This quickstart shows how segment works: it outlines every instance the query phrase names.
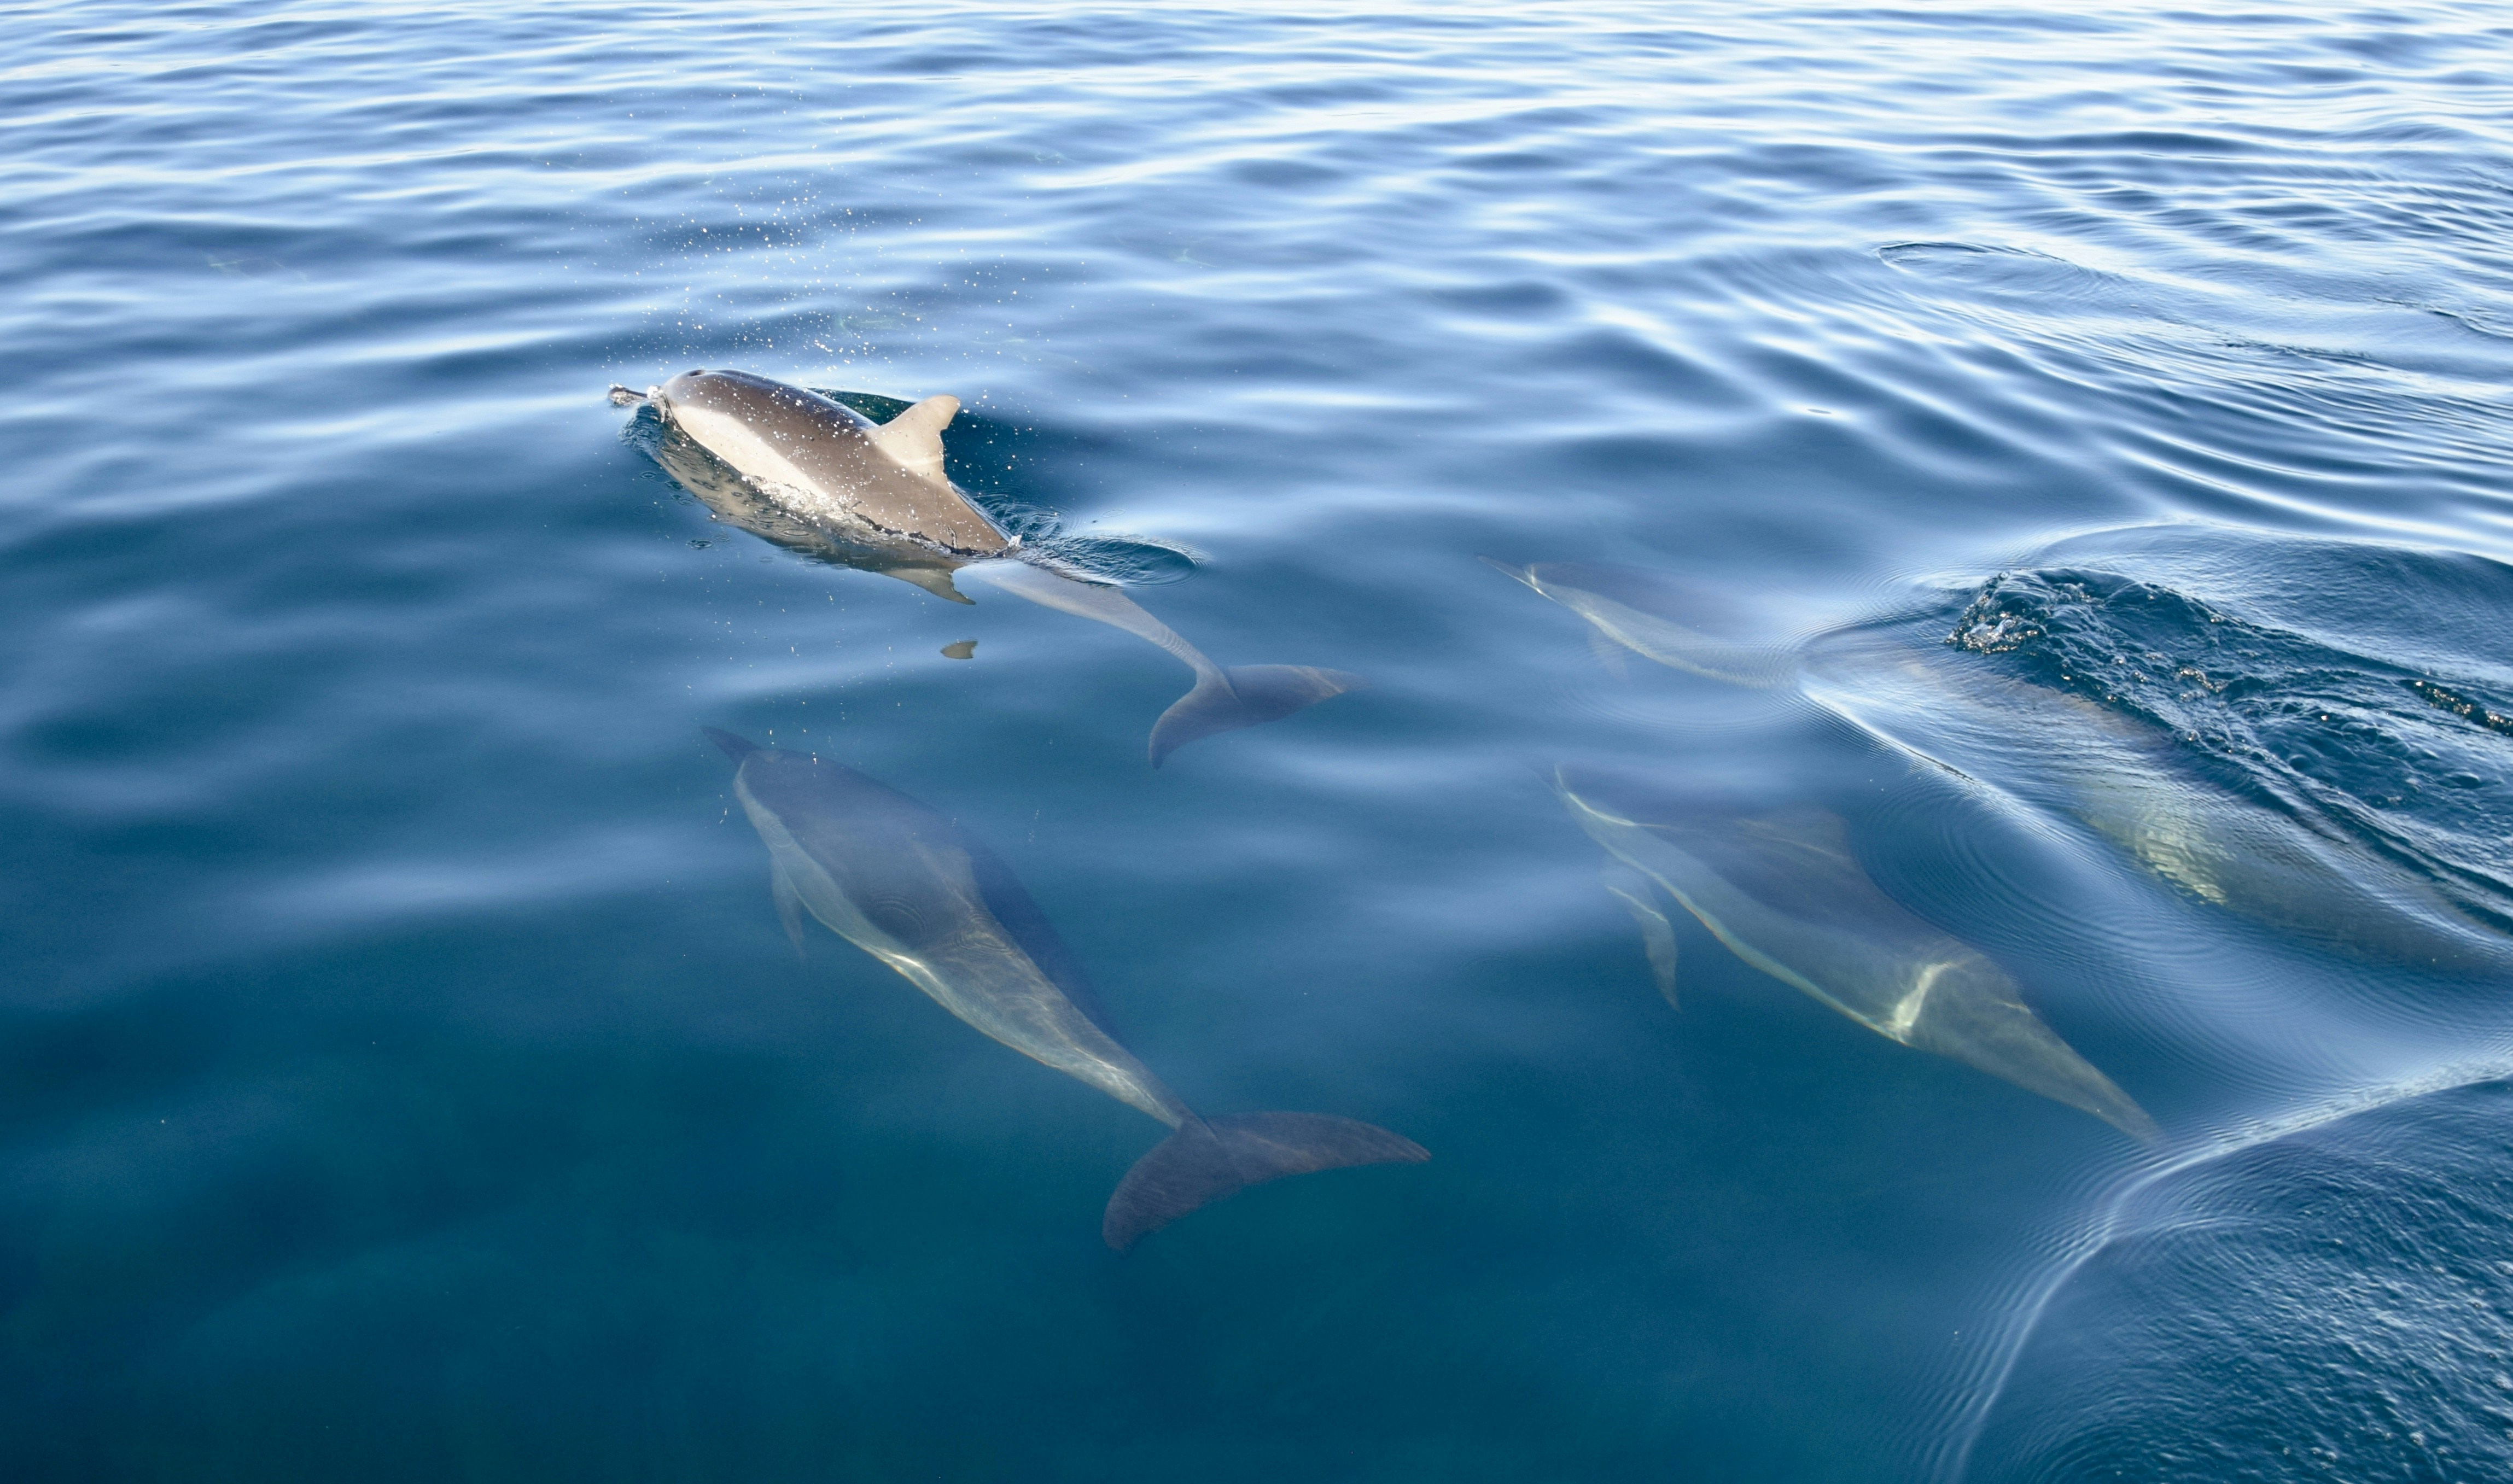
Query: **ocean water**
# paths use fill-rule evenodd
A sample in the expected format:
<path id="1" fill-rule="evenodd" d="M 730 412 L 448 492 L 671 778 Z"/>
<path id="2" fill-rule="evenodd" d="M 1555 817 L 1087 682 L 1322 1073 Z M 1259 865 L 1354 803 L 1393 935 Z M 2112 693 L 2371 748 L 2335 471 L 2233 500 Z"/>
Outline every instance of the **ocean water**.
<path id="1" fill-rule="evenodd" d="M 0 68 L 0 1472 L 13 1479 L 2473 1480 L 2513 1468 L 2513 20 L 2501 7 L 1387 6 L 1368 8 L 115 3 L 11 4 Z M 1288 1180 L 1221 1202 L 1113 1257 L 1098 1213 L 1156 1124 L 978 1035 L 831 934 L 791 951 L 706 725 L 849 764 L 958 820 L 1026 882 L 1142 1059 L 1205 1110 L 1322 1109 L 1396 1129 L 1433 1159 Z M 969 607 L 741 530 L 658 464 L 656 422 L 604 399 L 697 366 L 740 368 L 886 408 L 951 392 L 950 472 L 1038 547 L 1108 577 L 1219 662 L 1336 666 L 1371 688 L 1147 762 L 1146 733 L 1189 676 L 1137 639 L 983 588 Z M 1560 782 L 1592 777 L 1705 830 L 1711 875 L 1753 830 L 1839 844 L 1831 888 L 1793 909 L 1937 934 L 1994 961 L 2042 1023 L 2155 1120 L 2153 1143 L 1969 1065 L 1896 1044 L 1752 967 L 1645 881 L 1676 945 L 1674 1009 Z M 1572 574 L 1679 626 L 1653 659 L 1490 564 Z"/>

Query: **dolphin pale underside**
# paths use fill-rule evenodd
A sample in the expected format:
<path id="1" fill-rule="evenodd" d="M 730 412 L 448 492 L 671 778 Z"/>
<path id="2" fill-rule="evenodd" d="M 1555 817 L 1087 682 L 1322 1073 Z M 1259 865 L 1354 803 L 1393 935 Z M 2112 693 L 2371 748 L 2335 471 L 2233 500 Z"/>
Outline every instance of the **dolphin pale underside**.
<path id="1" fill-rule="evenodd" d="M 1157 719 L 1146 749 L 1154 766 L 1188 742 L 1279 719 L 1368 683 L 1349 671 L 1296 665 L 1218 666 L 1111 583 L 1054 570 L 1038 562 L 946 477 L 941 437 L 960 405 L 954 397 L 929 397 L 883 425 L 819 393 L 738 372 L 694 370 L 642 394 L 615 385 L 615 404 L 649 403 L 664 423 L 653 454 L 670 475 L 729 523 L 818 559 L 896 578 L 949 601 L 971 603 L 952 576 L 974 564 L 995 585 L 1039 605 L 1098 622 L 1142 638 L 1189 665 L 1195 684 Z"/>
<path id="2" fill-rule="evenodd" d="M 1422 1162 L 1430 1156 L 1413 1142 L 1367 1122 L 1301 1111 L 1200 1117 L 1118 1040 L 1078 964 L 1020 883 L 992 852 L 945 817 L 854 770 L 808 754 L 762 748 L 731 733 L 706 728 L 706 735 L 737 762 L 735 792 L 770 852 L 776 902 L 787 931 L 799 943 L 806 914 L 873 955 L 974 1028 L 1156 1118 L 1176 1131 L 1132 1166 L 1102 1214 L 1102 1239 L 1119 1253 L 1162 1225 L 1241 1188 L 1291 1175 L 1368 1164 Z"/>
<path id="3" fill-rule="evenodd" d="M 1555 785 L 1574 819 L 1614 860 L 1656 885 L 1743 961 L 1899 1044 L 1960 1061 L 2034 1093 L 2093 1114 L 2143 1142 L 2159 1137 L 2154 1122 L 2135 1103 L 2056 1035 L 2023 1003 L 2016 984 L 1997 964 L 1887 897 L 1856 862 L 1839 816 L 1810 805 L 1762 814 L 1706 808 L 1641 820 L 1595 785 L 1557 773 Z M 1672 990 L 1672 936 L 1660 984 Z"/>

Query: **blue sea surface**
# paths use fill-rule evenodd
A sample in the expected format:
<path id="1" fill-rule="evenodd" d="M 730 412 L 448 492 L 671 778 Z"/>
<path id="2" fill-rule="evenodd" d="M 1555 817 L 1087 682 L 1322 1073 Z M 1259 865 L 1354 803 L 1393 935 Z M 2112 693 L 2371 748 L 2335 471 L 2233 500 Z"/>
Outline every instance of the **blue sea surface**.
<path id="1" fill-rule="evenodd" d="M 15 1480 L 2478 1480 L 2513 1457 L 2513 14 L 2500 6 L 1005 6 L 37 2 L 0 6 L 0 1475 Z M 1384 1125 L 1433 1156 L 1252 1188 L 1112 1256 L 1099 1211 L 1158 1125 L 960 1023 L 880 963 L 815 926 L 798 962 L 770 901 L 767 859 L 702 725 L 848 764 L 956 820 L 1026 883 L 1143 1061 L 1208 1112 L 1314 1108 Z M 883 407 L 951 393 L 950 474 L 1042 548 L 1105 575 L 1218 662 L 1334 666 L 1371 687 L 1148 763 L 1146 734 L 1191 677 L 1139 639 L 971 583 L 967 607 L 728 523 L 657 461 L 655 419 L 606 402 L 695 367 L 737 368 Z M 1593 774 L 1635 795 L 1831 822 L 1882 901 L 2002 966 L 2039 1018 L 2161 1126 L 2154 1144 L 1957 1061 L 1898 1045 L 1753 967 L 1674 904 L 1676 1010 L 1559 782 Z M 1751 688 L 1637 651 L 1494 566 L 1610 567 L 1793 677 Z"/>

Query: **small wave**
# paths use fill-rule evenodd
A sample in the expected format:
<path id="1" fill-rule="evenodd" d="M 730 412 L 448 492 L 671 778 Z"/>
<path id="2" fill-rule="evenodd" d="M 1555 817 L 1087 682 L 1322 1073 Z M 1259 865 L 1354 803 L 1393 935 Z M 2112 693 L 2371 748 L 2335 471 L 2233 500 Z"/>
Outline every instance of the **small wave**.
<path id="1" fill-rule="evenodd" d="M 1974 289 L 2012 294 L 2086 296 L 2120 283 L 2114 277 L 2051 255 L 2027 249 L 1957 242 L 1903 242 L 1877 248 L 1877 257 L 1893 267 L 1932 278 L 1955 282 Z"/>
<path id="2" fill-rule="evenodd" d="M 2160 583 L 2094 569 L 2058 568 L 2003 573 L 1979 588 L 1944 636 L 1947 644 L 1999 662 L 2024 677 L 2143 724 L 2200 774 L 2237 795 L 2290 816 L 2319 834 L 2355 840 L 2443 886 L 2460 906 L 2501 926 L 2513 915 L 2513 756 L 2499 739 L 2513 730 L 2513 703 L 2494 700 L 2468 679 L 2434 675 L 2257 621 Z"/>
<path id="3" fill-rule="evenodd" d="M 2430 680 L 2413 679 L 2406 683 L 2411 691 L 2431 705 L 2500 732 L 2513 733 L 2513 718 Z"/>
<path id="4" fill-rule="evenodd" d="M 1130 585 L 1159 585 L 1179 581 L 1190 575 L 1199 563 L 1195 553 L 1181 546 L 1145 538 L 1057 533 L 1052 513 L 1047 516 L 1048 529 L 1036 537 L 1021 532 L 1024 551 L 1057 567 L 1099 580 Z"/>
<path id="5" fill-rule="evenodd" d="M 2505 1312 L 2513 1282 L 2494 1235 L 2512 1216 L 2498 1167 L 2513 1097 L 2498 1064 L 2472 1080 L 2432 1078 L 2196 1150 L 2131 1181 L 2100 1217 L 2084 1247 L 2022 1310 L 2018 1332 L 1957 1461 L 1964 1477 L 2106 1477 L 2134 1463 L 2135 1477 L 2397 1480 L 2497 1476 L 2513 1460 L 2513 1385 L 2501 1358 L 2513 1343 Z"/>

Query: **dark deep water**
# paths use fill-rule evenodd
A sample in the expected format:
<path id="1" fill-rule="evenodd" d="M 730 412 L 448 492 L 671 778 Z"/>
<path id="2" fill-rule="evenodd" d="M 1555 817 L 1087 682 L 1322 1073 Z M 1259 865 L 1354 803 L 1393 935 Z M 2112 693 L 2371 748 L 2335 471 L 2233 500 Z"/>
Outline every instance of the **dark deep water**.
<path id="1" fill-rule="evenodd" d="M 1436 6 L 1353 11 L 110 3 L 11 5 L 0 71 L 0 1472 L 13 1479 L 2474 1480 L 2513 1468 L 2513 17 L 2492 5 L 2294 10 Z M 1419 1140 L 1432 1163 L 1315 1175 L 1241 1194 L 1111 1258 L 1098 1211 L 1156 1124 L 979 1036 L 820 929 L 798 965 L 706 724 L 840 759 L 951 815 L 1001 852 L 1091 972 L 1137 1052 L 1201 1107 L 1332 1109 Z M 1338 666 L 1374 688 L 1146 765 L 1143 739 L 1186 672 L 1134 638 L 973 586 L 974 608 L 799 556 L 708 517 L 602 390 L 705 364 L 877 398 L 962 397 L 947 444 L 961 484 L 1103 571 L 1217 660 Z M 1833 818 L 1879 893 L 2010 973 L 2041 1020 L 2162 1126 L 2154 1146 L 1954 1061 L 1896 1046 L 1749 966 L 1675 908 L 1680 1013 L 1551 781 L 1562 764 L 1661 794 Z M 1477 559 L 1633 568 L 1784 676 L 1753 690 L 1633 655 Z"/>

